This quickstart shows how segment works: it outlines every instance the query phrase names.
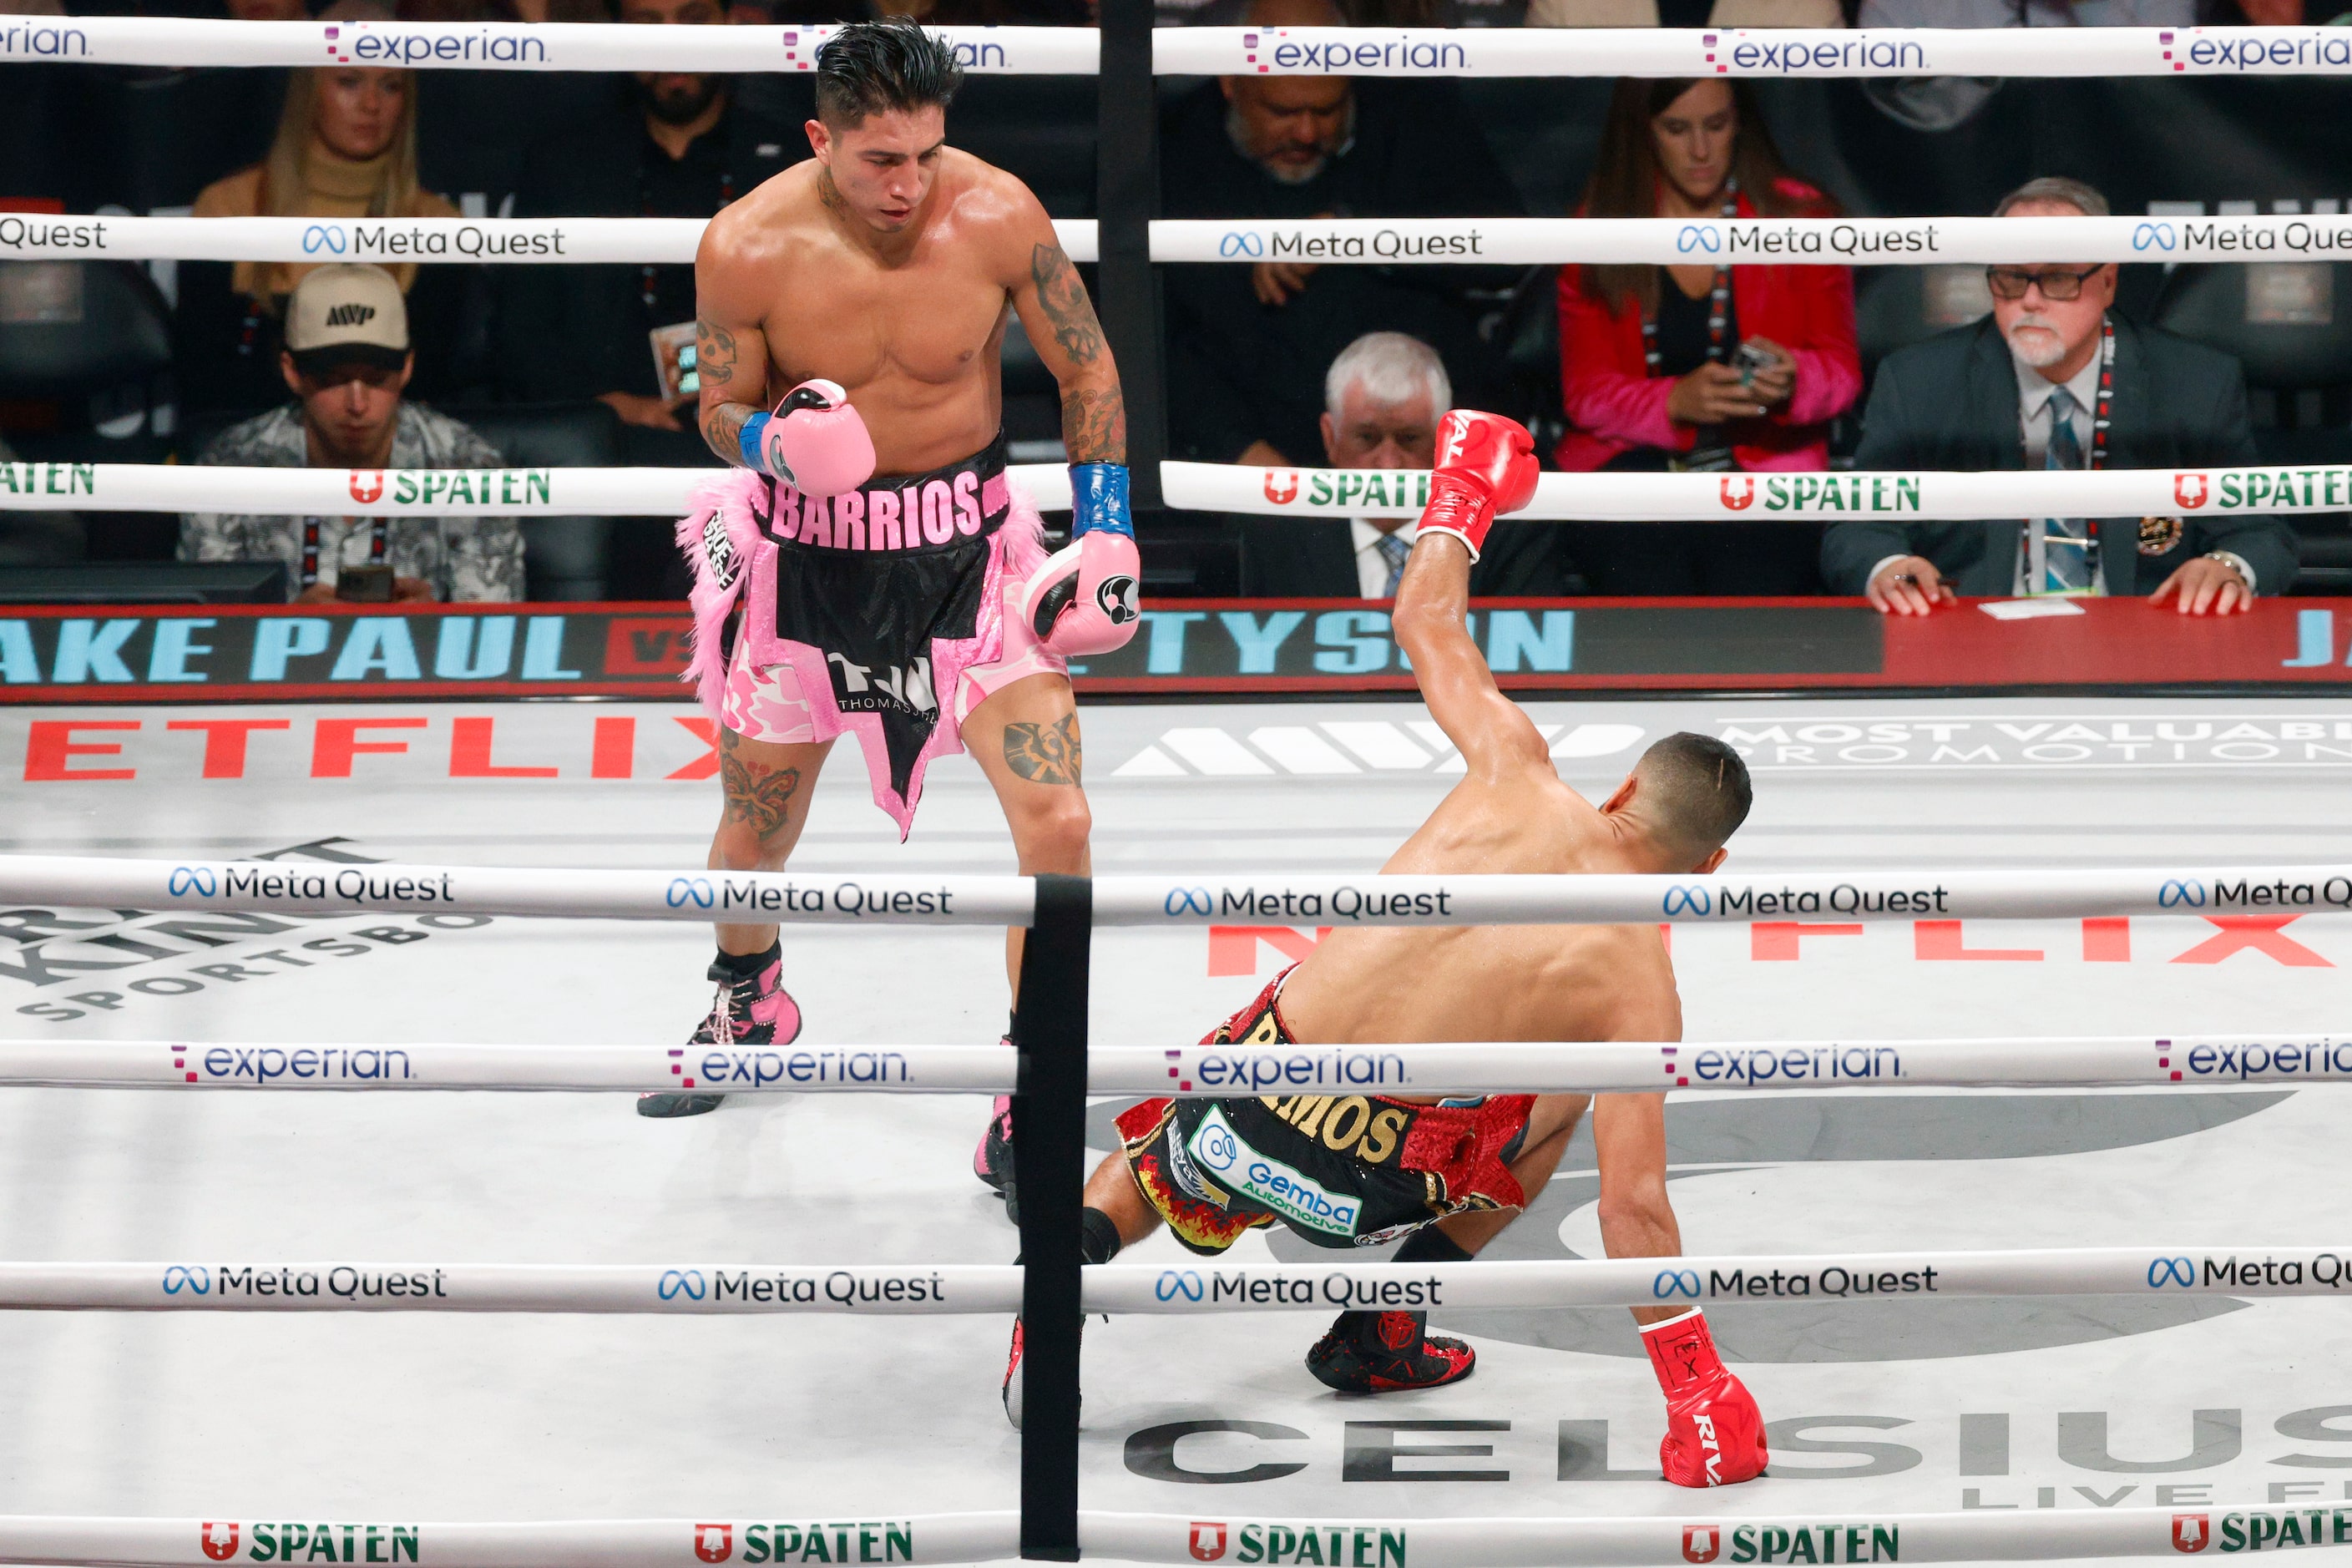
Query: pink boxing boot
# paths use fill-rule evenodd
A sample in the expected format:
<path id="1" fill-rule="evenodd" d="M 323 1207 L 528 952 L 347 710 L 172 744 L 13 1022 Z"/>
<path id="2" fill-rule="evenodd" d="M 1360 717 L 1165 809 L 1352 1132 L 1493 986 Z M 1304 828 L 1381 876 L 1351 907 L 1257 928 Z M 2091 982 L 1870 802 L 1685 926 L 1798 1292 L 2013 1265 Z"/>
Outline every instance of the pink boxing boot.
<path id="1" fill-rule="evenodd" d="M 741 956 L 720 953 L 706 975 L 719 987 L 712 1010 L 689 1038 L 689 1045 L 786 1045 L 796 1039 L 802 1026 L 798 1004 L 781 986 L 781 942 L 760 954 Z M 716 1093 L 648 1093 L 639 1096 L 636 1113 L 648 1118 L 669 1119 L 700 1115 L 718 1109 L 725 1096 Z"/>

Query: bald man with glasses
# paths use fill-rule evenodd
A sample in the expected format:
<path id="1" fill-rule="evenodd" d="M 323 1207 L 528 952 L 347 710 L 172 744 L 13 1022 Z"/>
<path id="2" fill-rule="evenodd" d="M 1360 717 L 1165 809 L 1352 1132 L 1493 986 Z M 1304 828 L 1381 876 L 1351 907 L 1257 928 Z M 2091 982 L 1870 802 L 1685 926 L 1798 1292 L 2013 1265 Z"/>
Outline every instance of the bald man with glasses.
<path id="1" fill-rule="evenodd" d="M 1882 363 L 1867 406 L 1856 468 L 1885 470 L 2029 470 L 2221 468 L 2259 465 L 2250 430 L 2242 369 L 2232 356 L 2125 321 L 2114 312 L 2117 266 L 2022 263 L 1986 268 L 1994 310 L 1984 320 L 1895 353 Z M 2273 515 L 2170 516 L 2100 519 L 2050 517 L 1933 523 L 1843 522 L 1824 534 L 1822 573 L 1832 592 L 1864 595 L 1883 613 L 1926 616 L 1957 596 L 2145 595 L 2184 615 L 2226 614 L 2251 608 L 2254 595 L 2287 592 L 2297 572 L 2294 532 Z M 2107 216 L 2101 194 L 2076 180 L 2037 179 L 2003 198 L 1994 216 Z"/>

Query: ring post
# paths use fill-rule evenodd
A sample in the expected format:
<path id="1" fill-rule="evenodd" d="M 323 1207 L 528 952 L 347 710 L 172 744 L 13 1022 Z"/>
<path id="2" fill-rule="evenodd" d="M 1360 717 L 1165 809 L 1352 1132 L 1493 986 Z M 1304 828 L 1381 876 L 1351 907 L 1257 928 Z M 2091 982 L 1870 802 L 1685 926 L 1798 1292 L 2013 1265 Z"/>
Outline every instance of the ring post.
<path id="1" fill-rule="evenodd" d="M 1024 1401 L 1022 1437 L 1021 1554 L 1024 1559 L 1077 1561 L 1079 1372 L 1081 1296 L 1080 1214 L 1084 1168 L 1092 884 L 1085 878 L 1041 874 L 1022 962 L 1016 1022 L 1021 1090 L 1013 1100 L 1014 1163 L 1024 1262 Z"/>

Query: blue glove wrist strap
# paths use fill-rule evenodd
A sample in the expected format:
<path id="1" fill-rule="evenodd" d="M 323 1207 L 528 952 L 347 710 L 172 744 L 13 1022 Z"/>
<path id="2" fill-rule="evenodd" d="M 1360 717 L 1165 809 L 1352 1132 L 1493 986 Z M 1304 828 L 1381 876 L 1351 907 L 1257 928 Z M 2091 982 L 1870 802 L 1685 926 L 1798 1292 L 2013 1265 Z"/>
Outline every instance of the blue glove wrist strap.
<path id="1" fill-rule="evenodd" d="M 1070 465 L 1073 496 L 1072 539 L 1100 529 L 1132 537 L 1134 532 L 1129 500 L 1129 471 L 1124 464 L 1088 462 Z"/>
<path id="2" fill-rule="evenodd" d="M 761 437 L 772 416 L 769 413 L 760 412 L 750 416 L 741 428 L 739 437 L 739 447 L 746 466 L 756 472 L 766 472 L 766 467 L 761 449 Z"/>

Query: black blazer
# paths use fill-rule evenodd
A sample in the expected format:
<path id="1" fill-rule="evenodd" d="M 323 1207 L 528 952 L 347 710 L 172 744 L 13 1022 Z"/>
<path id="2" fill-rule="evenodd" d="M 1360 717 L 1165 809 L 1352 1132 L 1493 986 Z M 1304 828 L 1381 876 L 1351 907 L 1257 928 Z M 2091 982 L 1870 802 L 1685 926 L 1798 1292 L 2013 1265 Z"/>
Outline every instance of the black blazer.
<path id="1" fill-rule="evenodd" d="M 1359 598 L 1360 595 L 1350 528 L 1346 521 L 1292 521 L 1254 516 L 1241 520 L 1243 595 L 1260 597 Z M 1503 520 L 1495 523 L 1472 574 L 1471 593 L 1479 597 L 1558 597 L 1566 595 L 1566 573 L 1559 524 Z"/>
<path id="2" fill-rule="evenodd" d="M 1882 363 L 1867 405 L 1856 467 L 1863 469 L 1988 471 L 2023 469 L 2025 462 L 2015 366 L 2009 349 L 1990 317 L 1896 352 Z M 2231 355 L 2116 318 L 2116 370 L 2106 464 L 2113 468 L 2256 466 L 2261 462 L 2251 436 L 2242 369 Z M 2010 520 L 1907 523 L 1843 521 L 1826 530 L 1822 551 L 1822 573 L 1832 594 L 1860 595 L 1874 564 L 1893 554 L 1924 555 L 1966 596 L 2006 596 L 2012 592 L 2020 523 Z M 2101 526 L 2102 559 L 2110 595 L 2148 595 L 2185 562 L 2216 550 L 2228 550 L 2248 562 L 2264 595 L 2286 593 L 2297 575 L 2295 537 L 2288 524 L 2273 515 L 2242 515 L 2226 518 L 2189 517 L 2174 548 L 2151 556 L 2136 548 L 2137 519 L 2111 520 Z"/>

